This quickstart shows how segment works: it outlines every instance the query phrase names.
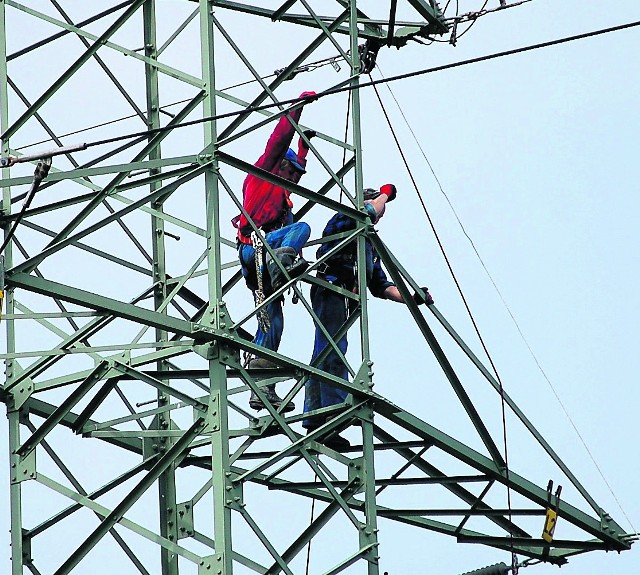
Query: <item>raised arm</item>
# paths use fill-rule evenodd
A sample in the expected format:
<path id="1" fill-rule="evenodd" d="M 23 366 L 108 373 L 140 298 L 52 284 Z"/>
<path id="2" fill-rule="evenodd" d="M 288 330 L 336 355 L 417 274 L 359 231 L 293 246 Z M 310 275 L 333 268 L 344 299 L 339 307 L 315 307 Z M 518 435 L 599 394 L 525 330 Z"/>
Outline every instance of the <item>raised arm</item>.
<path id="1" fill-rule="evenodd" d="M 304 107 L 299 107 L 280 118 L 268 141 L 264 152 L 255 165 L 270 172 L 276 172 L 287 150 L 291 144 L 295 131 L 294 127 L 289 118 L 298 124 Z M 315 96 L 315 92 L 304 92 L 298 97 L 302 98 L 310 96 Z"/>

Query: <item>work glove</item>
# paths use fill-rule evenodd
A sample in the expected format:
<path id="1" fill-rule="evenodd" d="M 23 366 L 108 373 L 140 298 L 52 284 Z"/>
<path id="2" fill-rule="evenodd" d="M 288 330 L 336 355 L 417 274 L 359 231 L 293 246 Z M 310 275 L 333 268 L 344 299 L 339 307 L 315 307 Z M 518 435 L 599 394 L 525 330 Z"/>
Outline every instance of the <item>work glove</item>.
<path id="1" fill-rule="evenodd" d="M 316 92 L 312 91 L 306 91 L 299 95 L 300 99 L 304 98 L 308 98 L 307 104 L 308 103 L 312 101 L 314 101 L 318 98 L 313 98 L 311 97 L 316 96 Z"/>
<path id="2" fill-rule="evenodd" d="M 317 135 L 317 131 L 310 129 L 306 130 L 304 130 L 303 133 L 306 137 L 309 141 L 310 140 Z M 300 144 L 305 150 L 309 150 L 309 147 L 305 141 L 301 138 L 300 139 Z"/>
<path id="3" fill-rule="evenodd" d="M 420 288 L 424 293 L 426 298 L 422 298 L 418 292 L 415 292 L 413 295 L 414 302 L 418 305 L 425 304 L 430 305 L 434 304 L 434 300 L 428 291 L 428 287 L 422 287 Z"/>
<path id="4" fill-rule="evenodd" d="M 381 185 L 380 190 L 381 194 L 387 195 L 388 197 L 388 202 L 392 201 L 396 198 L 397 192 L 395 185 L 391 184 L 386 184 L 382 186 Z"/>

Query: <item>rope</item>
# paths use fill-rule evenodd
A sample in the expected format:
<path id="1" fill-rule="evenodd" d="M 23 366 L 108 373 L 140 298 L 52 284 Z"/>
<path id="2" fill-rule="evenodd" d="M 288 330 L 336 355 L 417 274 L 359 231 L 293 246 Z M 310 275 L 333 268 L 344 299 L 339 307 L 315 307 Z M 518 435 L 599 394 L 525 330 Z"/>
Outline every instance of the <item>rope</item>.
<path id="1" fill-rule="evenodd" d="M 406 158 L 376 86 L 374 84 L 374 90 L 397 147 L 417 195 L 450 273 L 466 309 L 475 331 L 499 384 L 501 403 L 504 448 L 505 470 L 505 475 L 507 491 L 507 501 L 509 521 L 512 522 L 512 514 L 510 480 L 508 457 L 506 414 L 506 404 L 503 385 L 498 371 L 479 329 L 472 312 L 438 234 L 432 219 L 421 196 L 417 183 Z M 511 546 L 514 574 L 517 573 L 517 560 L 512 542 Z M 509 533 L 512 540 L 513 534 Z"/>
<path id="2" fill-rule="evenodd" d="M 254 291 L 254 296 L 256 307 L 260 306 L 266 299 L 263 288 L 263 276 L 262 272 L 263 250 L 263 243 L 261 238 L 257 232 L 253 231 L 251 235 L 251 239 L 255 250 L 254 257 L 258 287 L 258 289 Z M 258 312 L 257 316 L 258 324 L 261 330 L 266 333 L 270 328 L 270 319 L 266 308 L 262 308 Z"/>
<path id="3" fill-rule="evenodd" d="M 306 560 L 305 575 L 309 575 L 310 558 L 311 546 L 311 538 L 307 545 L 307 555 Z M 315 504 L 316 501 L 314 497 L 312 500 L 311 512 L 310 525 L 312 525 L 314 520 L 314 516 Z"/>
<path id="4" fill-rule="evenodd" d="M 250 107 L 238 111 L 225 113 L 176 124 L 172 126 L 162 127 L 124 135 L 85 144 L 89 147 L 108 144 L 127 139 L 139 137 L 147 137 L 152 134 L 227 118 L 239 116 L 254 112 L 287 105 L 303 105 L 327 96 L 405 79 L 491 60 L 575 41 L 640 26 L 640 20 L 629 23 L 607 28 L 514 49 L 504 51 L 483 56 L 394 76 L 381 80 L 372 81 L 355 86 L 347 86 L 328 89 L 313 96 L 306 96 L 302 98 L 294 98 L 263 105 Z M 3 133 L 0 139 L 6 139 Z"/>

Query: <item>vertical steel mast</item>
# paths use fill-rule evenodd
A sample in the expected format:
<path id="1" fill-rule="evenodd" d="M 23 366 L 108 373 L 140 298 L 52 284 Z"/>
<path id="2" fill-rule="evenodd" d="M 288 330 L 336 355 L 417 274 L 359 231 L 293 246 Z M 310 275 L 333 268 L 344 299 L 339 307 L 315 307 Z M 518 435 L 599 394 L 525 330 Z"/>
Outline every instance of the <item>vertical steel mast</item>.
<path id="1" fill-rule="evenodd" d="M 572 555 L 593 550 L 626 550 L 631 542 L 624 530 L 600 507 L 509 396 L 503 397 L 522 429 L 546 451 L 555 477 L 563 478 L 563 497 L 507 468 L 498 444 L 468 390 L 470 386 L 448 354 L 456 346 L 482 382 L 498 392 L 499 384 L 435 307 L 419 308 L 410 296 L 419 286 L 377 235 L 363 207 L 362 76 L 374 65 L 376 50 L 448 33 L 448 22 L 435 1 L 409 0 L 375 8 L 376 14 L 366 14 L 355 0 L 246 3 L 210 0 L 165 3 L 151 0 L 34 3 L 0 0 L 0 113 L 4 296 L 2 357 L 7 371 L 0 393 L 7 415 L 7 436 L 12 574 L 123 573 L 157 574 L 303 573 L 307 568 L 306 549 L 313 548 L 310 573 L 381 573 L 379 530 L 400 525 L 494 547 L 498 553 L 561 564 Z M 352 313 L 331 346 L 346 332 L 352 347 L 343 359 L 350 374 L 348 381 L 308 363 L 310 334 L 317 319 L 307 294 L 325 257 L 256 308 L 239 270 L 232 217 L 242 210 L 242 181 L 248 173 L 288 187 L 296 201 L 296 218 L 314 221 L 313 247 L 324 223 L 336 210 L 353 218 L 357 229 L 337 239 L 358 246 L 358 293 L 328 285 L 350 300 Z M 441 430 L 375 392 L 364 265 L 368 242 L 375 247 L 440 372 L 431 379 L 451 388 L 475 436 L 474 449 L 456 437 L 456 429 Z M 291 184 L 253 166 L 276 122 L 296 106 L 307 73 L 328 64 L 341 71 L 315 79 L 317 99 L 307 105 L 295 139 L 309 126 L 319 131 L 311 143 L 309 184 Z M 255 345 L 252 336 L 261 307 L 291 292 L 300 304 L 286 307 L 288 330 L 298 340 L 275 353 Z M 327 423 L 307 435 L 300 427 L 305 382 L 312 376 L 349 392 L 346 403 L 320 410 Z M 269 405 L 257 414 L 246 407 L 251 390 L 261 396 L 271 382 L 299 407 L 290 415 Z M 550 510 L 572 530 L 560 540 L 539 535 Z M 323 444 L 323 438 L 346 429 L 355 444 L 341 454 Z M 267 358 L 279 367 L 271 370 L 247 369 L 245 355 Z M 285 67 L 264 77 L 266 45 Z M 33 169 L 43 160 L 54 162 L 45 180 L 34 179 Z M 322 128 L 306 123 L 325 105 Z M 513 508 L 504 508 L 505 486 L 514 491 Z M 397 501 L 421 501 L 412 508 Z M 349 130 L 343 131 L 347 103 Z"/>

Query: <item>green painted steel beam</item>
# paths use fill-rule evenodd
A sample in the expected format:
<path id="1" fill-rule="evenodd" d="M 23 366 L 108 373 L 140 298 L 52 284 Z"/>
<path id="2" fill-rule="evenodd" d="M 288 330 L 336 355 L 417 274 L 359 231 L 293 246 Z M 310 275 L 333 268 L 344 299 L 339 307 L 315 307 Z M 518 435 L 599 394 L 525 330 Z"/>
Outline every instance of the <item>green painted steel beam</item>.
<path id="1" fill-rule="evenodd" d="M 73 33 L 94 42 L 92 52 L 98 49 L 102 46 L 115 50 L 123 55 L 147 64 L 155 65 L 163 74 L 186 83 L 199 89 L 204 88 L 202 80 L 177 69 L 152 60 L 134 50 L 129 49 L 110 41 L 103 40 L 104 34 L 101 36 L 97 36 L 77 26 L 71 25 L 63 21 L 53 18 L 44 13 L 32 9 L 23 4 L 20 4 L 11 0 L 3 0 L 7 5 L 20 10 L 32 16 L 64 29 L 68 33 Z M 129 1 L 120 5 L 120 7 L 130 7 L 134 0 Z M 148 0 L 139 0 L 137 10 L 143 2 Z M 85 61 L 92 57 L 85 55 Z"/>
<path id="2" fill-rule="evenodd" d="M 54 41 L 73 32 L 70 30 L 64 30 L 17 51 L 9 55 L 6 60 L 7 62 L 21 57 L 37 49 L 41 48 Z M 115 5 L 106 10 L 103 11 L 77 23 L 76 25 L 79 30 L 82 27 L 96 22 L 130 5 L 131 0 L 125 0 L 125 1 Z M 14 6 L 19 6 L 16 2 Z M 25 6 L 21 6 L 21 8 L 26 8 Z"/>
<path id="3" fill-rule="evenodd" d="M 0 394 L 8 409 L 10 459 L 25 477 L 11 483 L 12 575 L 20 575 L 39 559 L 31 556 L 44 533 L 53 539 L 56 529 L 87 511 L 102 518 L 98 528 L 80 534 L 56 575 L 90 569 L 90 551 L 108 534 L 115 535 L 127 562 L 144 575 L 147 569 L 133 557 L 125 535 L 133 534 L 155 549 L 163 575 L 179 575 L 180 557 L 202 574 L 217 570 L 223 575 L 246 569 L 269 574 L 292 573 L 304 547 L 325 534 L 335 519 L 353 529 L 350 551 L 327 560 L 324 573 L 347 572 L 353 564 L 370 575 L 379 575 L 378 530 L 393 522 L 561 565 L 571 555 L 598 549 L 628 550 L 629 537 L 602 511 L 507 395 L 505 400 L 594 511 L 589 513 L 562 501 L 559 518 L 582 532 L 575 540 L 555 540 L 549 545 L 529 535 L 532 520 L 546 512 L 547 491 L 505 467 L 500 453 L 456 369 L 431 330 L 431 317 L 409 301 L 408 310 L 459 397 L 482 442 L 476 450 L 373 392 L 367 298 L 331 286 L 311 275 L 330 255 L 318 259 L 293 288 L 308 319 L 317 320 L 301 284 L 322 285 L 347 297 L 357 308 L 323 353 L 328 354 L 342 334 L 361 339 L 347 360 L 348 381 L 294 358 L 256 346 L 247 330 L 258 310 L 236 312 L 236 290 L 249 297 L 239 274 L 226 210 L 242 208 L 237 178 L 249 173 L 286 188 L 307 201 L 294 217 L 299 221 L 316 205 L 348 215 L 357 222 L 354 232 L 330 239 L 358 244 L 360 295 L 365 293 L 365 242 L 371 238 L 406 300 L 418 285 L 376 235 L 362 207 L 363 167 L 358 44 L 368 38 L 403 46 L 411 37 L 445 32 L 447 27 L 435 1 L 409 0 L 404 5 L 425 22 L 390 22 L 370 18 L 352 1 L 338 0 L 334 17 L 317 14 L 311 0 L 283 0 L 275 10 L 233 2 L 201 0 L 163 31 L 167 40 L 159 47 L 156 29 L 163 10 L 158 0 L 131 0 L 75 24 L 58 3 L 62 20 L 13 0 L 0 1 L 0 131 L 23 143 L 32 125 L 44 130 L 58 147 L 61 141 L 47 121 L 45 103 L 61 95 L 90 63 L 102 81 L 154 130 L 125 142 L 93 141 L 107 151 L 79 166 L 75 154 L 65 157 L 72 169 L 53 170 L 39 192 L 39 205 L 25 213 L 18 242 L 9 244 L 7 251 L 6 379 Z M 310 151 L 328 176 L 314 189 L 288 183 L 255 167 L 234 152 L 259 131 L 271 127 L 288 111 L 251 110 L 265 101 L 279 102 L 282 84 L 318 52 L 329 49 L 348 65 L 348 78 L 336 85 L 350 85 L 350 131 L 344 141 L 319 133 Z M 286 53 L 285 71 L 268 83 L 234 38 L 221 9 L 294 24 L 307 34 L 297 52 Z M 286 415 L 269 405 L 257 416 L 242 405 L 251 390 L 264 400 L 265 384 L 287 381 L 286 401 L 299 397 L 309 376 L 350 393 L 348 403 L 312 412 L 327 419 L 324 425 L 305 436 L 295 431 L 305 414 Z M 71 66 L 31 104 L 18 84 L 11 84 L 6 69 L 72 33 L 82 42 Z M 136 462 L 116 477 L 105 474 L 87 494 L 62 460 L 66 444 L 56 452 L 52 440 L 59 427 L 65 439 L 121 450 Z M 123 278 L 122 300 L 83 288 L 82 276 L 59 283 L 45 275 L 49 264 L 77 253 L 99 266 L 105 261 L 150 286 L 133 298 Z M 255 503 L 259 488 L 266 503 L 271 492 L 323 502 L 323 510 L 283 547 L 276 544 Z M 4 31 L 7 7 L 55 31 L 7 57 Z M 231 52 L 255 83 L 244 100 L 216 86 L 216 59 Z M 443 508 L 379 505 L 380 493 L 390 487 L 418 494 L 447 491 Z M 163 128 L 160 76 L 166 76 L 188 94 L 199 91 Z M 200 34 L 199 77 L 168 65 L 186 34 Z M 26 501 L 35 484 L 72 502 L 34 520 Z M 32 181 L 1 170 L 3 227 L 17 220 L 10 209 L 26 196 L 11 191 Z M 190 138 L 180 155 L 163 156 L 180 132 L 173 130 L 188 117 L 205 118 L 200 139 Z M 428 310 L 494 389 L 498 383 L 433 305 Z M 94 62 L 113 55 L 130 58 L 142 73 L 130 83 L 119 76 L 115 65 L 106 77 Z M 340 454 L 321 443 L 323 437 L 353 425 L 363 441 Z M 490 491 L 508 486 L 524 500 L 511 510 L 490 505 Z M 144 496 L 157 497 L 152 529 L 130 520 Z M 166 239 L 168 223 L 181 229 L 198 246 L 186 256 Z M 24 347 L 25 325 L 39 329 L 55 344 L 41 350 Z M 49 454 L 73 489 L 46 476 L 35 457 Z M 99 239 L 118 225 L 131 242 L 116 251 Z M 275 370 L 247 370 L 240 359 L 245 352 L 274 362 Z M 239 524 L 254 533 L 261 551 L 240 553 Z M 241 111 L 222 125 L 214 119 L 220 105 Z M 110 340 L 125 321 L 134 334 L 121 344 Z M 345 158 L 334 165 L 319 152 L 329 146 Z M 59 192 L 66 183 L 72 190 L 91 191 L 72 198 Z M 11 115 L 9 95 L 27 108 Z M 137 216 L 148 226 L 142 234 L 129 223 Z M 97 502 L 120 495 L 112 510 Z M 185 415 L 202 418 L 183 431 Z M 189 222 L 185 208 L 199 210 L 198 220 Z M 124 22 L 135 43 L 125 47 Z M 3 156 L 12 153 L 7 137 L 2 142 Z M 22 255 L 16 266 L 11 253 L 17 246 Z M 344 204 L 326 196 L 340 190 Z M 303 7 L 307 14 L 289 14 L 294 5 Z M 50 242 L 33 249 L 31 238 Z M 90 180 L 110 175 L 105 186 Z M 65 329 L 57 320 L 78 321 Z M 125 205 L 114 211 L 110 198 Z M 145 177 L 126 177 L 141 169 Z M 100 37 L 88 31 L 107 28 Z M 207 555 L 192 551 L 198 543 Z M 298 136 L 306 126 L 293 126 Z M 182 547 L 177 539 L 193 539 Z M 465 527 L 473 517 L 474 531 Z"/>
<path id="4" fill-rule="evenodd" d="M 74 218 L 74 223 L 57 234 L 47 247 L 40 251 L 38 255 L 32 257 L 13 268 L 9 273 L 19 273 L 31 271 L 49 256 L 58 252 L 64 248 L 113 222 L 118 221 L 124 216 L 134 211 L 138 208 L 173 193 L 187 182 L 200 175 L 206 170 L 206 166 L 200 166 L 185 175 L 142 198 L 113 213 L 94 224 L 73 235 L 68 234 L 75 228 L 104 200 L 107 195 L 105 191 L 95 196 L 82 211 L 81 215 Z"/>
<path id="5" fill-rule="evenodd" d="M 29 109 L 25 112 L 3 132 L 1 136 L 4 139 L 8 139 L 30 119 L 68 80 L 77 71 L 90 59 L 107 40 L 122 28 L 146 0 L 132 0 L 131 5 L 127 9 L 102 35 L 97 38 L 92 46 L 85 51 L 83 55 L 79 58 L 31 105 Z M 19 5 L 8 0 L 4 0 L 6 4 L 17 8 Z"/>
<path id="6" fill-rule="evenodd" d="M 214 0 L 213 4 L 219 7 L 255 16 L 267 18 L 272 21 L 278 12 L 263 7 L 224 0 Z M 428 5 L 425 7 L 421 1 L 418 7 L 423 10 L 430 26 L 431 33 L 441 34 L 447 31 L 448 27 L 441 16 L 439 11 L 435 10 Z M 358 11 L 360 21 L 370 28 L 361 32 L 359 36 L 364 39 L 373 38 L 381 38 L 380 34 L 375 34 L 371 29 L 372 27 L 388 25 L 388 20 L 384 20 L 369 18 L 362 12 Z M 279 17 L 280 21 L 291 23 L 306 27 L 316 28 L 317 24 L 311 16 L 299 14 L 284 14 Z M 395 22 L 400 26 L 425 27 L 425 22 L 407 21 Z M 335 33 L 349 35 L 349 26 L 341 26 L 335 30 Z M 331 22 L 331 17 L 321 16 L 322 21 Z M 347 2 L 339 2 L 344 6 Z"/>
<path id="7" fill-rule="evenodd" d="M 80 180 L 89 177 L 94 177 L 100 175 L 127 173 L 143 170 L 144 171 L 178 165 L 185 165 L 200 164 L 200 159 L 198 155 L 189 155 L 172 158 L 160 158 L 152 160 L 145 160 L 123 164 L 100 166 L 88 168 L 79 168 L 72 170 L 52 172 L 48 175 L 46 181 L 52 182 Z M 26 177 L 19 177 L 4 179 L 0 179 L 0 187 L 26 185 L 31 183 L 33 177 L 30 176 Z M 142 181 L 136 181 L 117 188 L 120 191 L 141 185 Z M 165 179 L 181 173 L 177 172 L 176 174 L 164 174 L 161 179 Z M 47 189 L 43 185 L 42 190 Z"/>

